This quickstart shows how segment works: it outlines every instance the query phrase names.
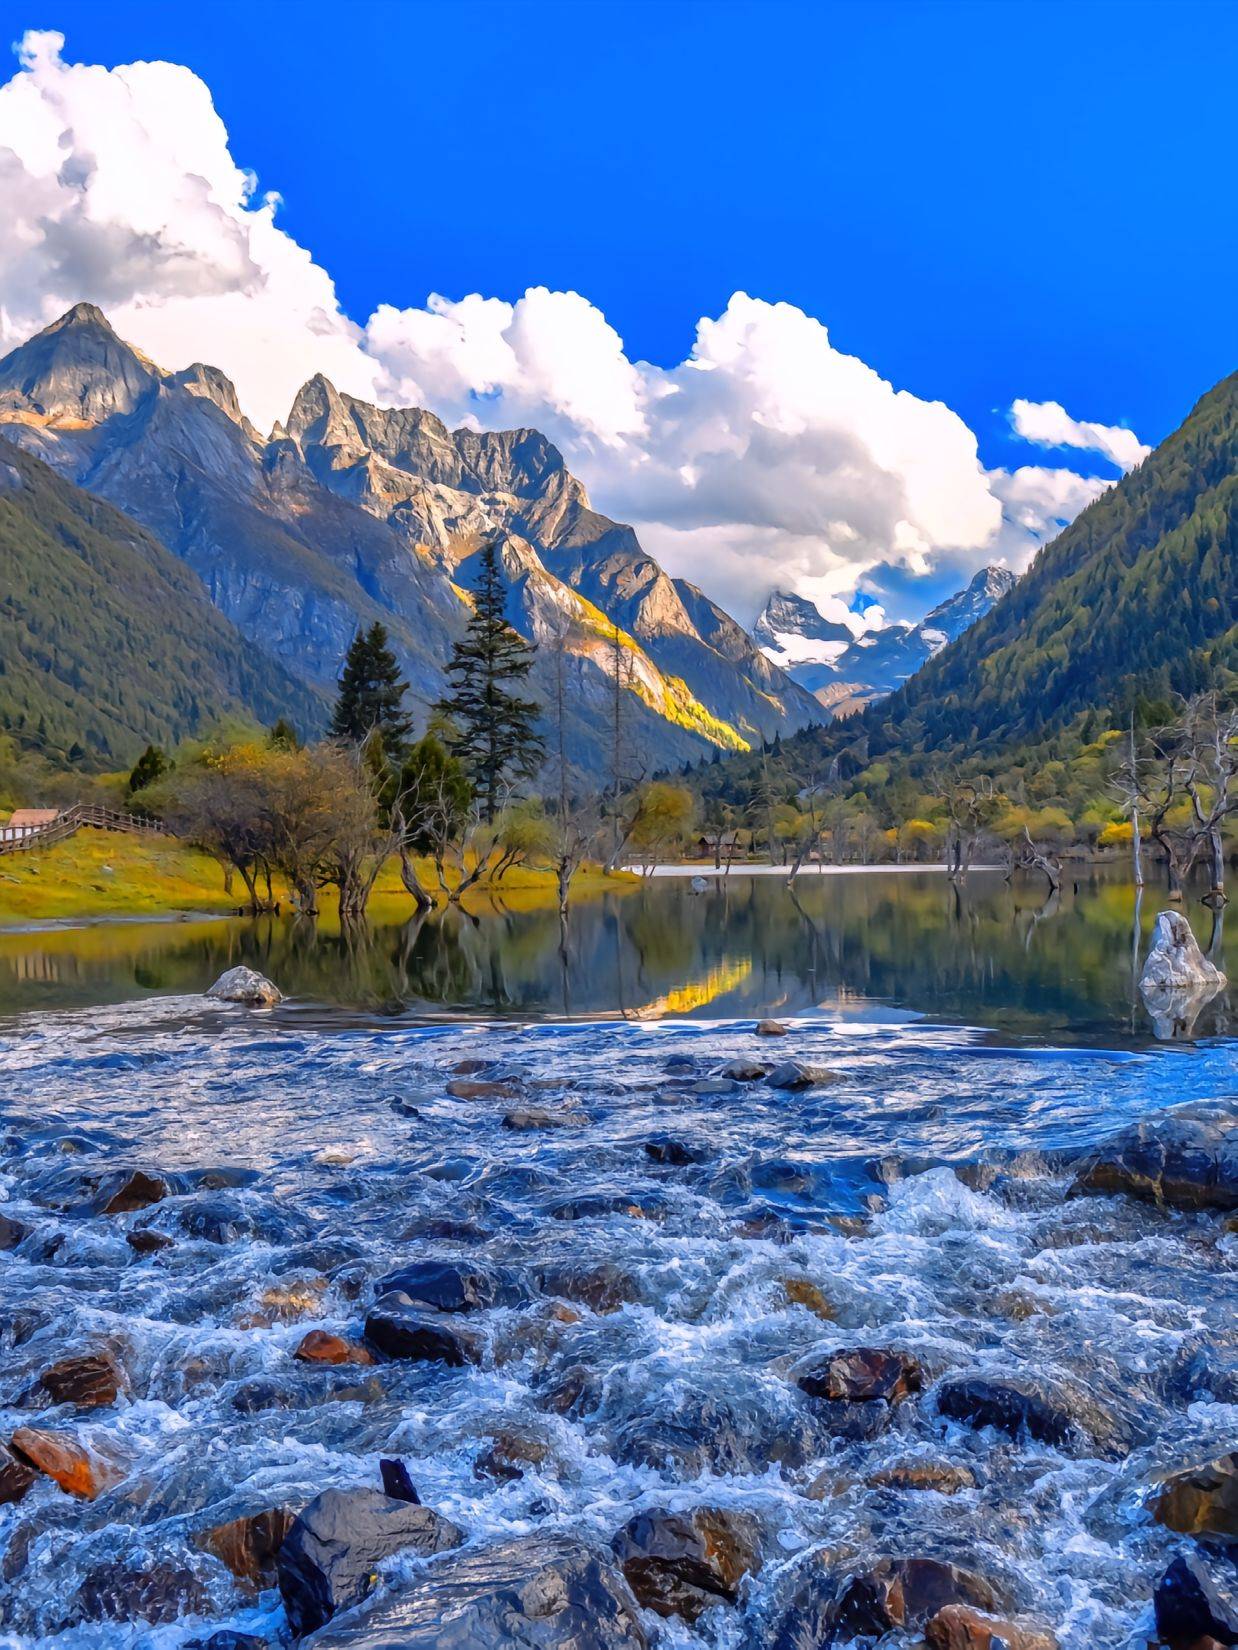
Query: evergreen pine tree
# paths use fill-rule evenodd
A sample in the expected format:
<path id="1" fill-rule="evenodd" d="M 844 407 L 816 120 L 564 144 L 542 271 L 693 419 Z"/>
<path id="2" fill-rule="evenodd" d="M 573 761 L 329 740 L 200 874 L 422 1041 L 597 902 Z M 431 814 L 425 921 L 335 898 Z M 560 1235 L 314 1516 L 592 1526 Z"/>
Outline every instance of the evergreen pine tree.
<path id="1" fill-rule="evenodd" d="M 155 782 L 166 772 L 167 762 L 162 749 L 149 743 L 136 763 L 130 774 L 127 787 L 130 795 L 144 789 Z"/>
<path id="2" fill-rule="evenodd" d="M 287 717 L 281 715 L 268 731 L 268 742 L 273 748 L 291 751 L 300 750 L 300 741 L 295 727 Z"/>
<path id="3" fill-rule="evenodd" d="M 339 695 L 331 723 L 332 737 L 360 746 L 376 733 L 381 737 L 383 750 L 392 761 L 399 760 L 407 744 L 413 721 L 402 707 L 407 686 L 388 641 L 387 630 L 376 620 L 366 632 L 358 631 L 348 651 L 340 681 Z"/>
<path id="4" fill-rule="evenodd" d="M 489 821 L 497 811 L 501 787 L 508 778 L 531 778 L 541 763 L 544 747 L 536 728 L 539 705 L 514 693 L 511 687 L 527 678 L 534 656 L 532 647 L 509 626 L 504 615 L 504 589 L 495 542 L 481 550 L 474 607 L 464 638 L 455 644 L 447 672 L 451 689 L 436 706 L 454 725 L 453 753 L 462 760 Z"/>

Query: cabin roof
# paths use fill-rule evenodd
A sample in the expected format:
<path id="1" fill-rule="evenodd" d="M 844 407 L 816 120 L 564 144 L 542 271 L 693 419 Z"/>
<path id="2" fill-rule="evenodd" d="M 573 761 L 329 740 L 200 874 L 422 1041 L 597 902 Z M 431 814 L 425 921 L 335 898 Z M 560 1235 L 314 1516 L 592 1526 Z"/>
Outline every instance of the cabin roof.
<path id="1" fill-rule="evenodd" d="M 58 816 L 59 810 L 55 808 L 20 808 L 13 811 L 7 823 L 11 827 L 31 827 L 51 824 Z"/>

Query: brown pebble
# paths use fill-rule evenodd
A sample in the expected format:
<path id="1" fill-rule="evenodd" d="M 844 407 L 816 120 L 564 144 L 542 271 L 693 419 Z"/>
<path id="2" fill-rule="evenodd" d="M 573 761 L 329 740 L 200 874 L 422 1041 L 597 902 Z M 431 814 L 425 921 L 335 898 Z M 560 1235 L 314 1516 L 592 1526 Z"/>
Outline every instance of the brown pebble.
<path id="1" fill-rule="evenodd" d="M 65 1358 L 45 1370 L 39 1378 L 39 1384 L 54 1404 L 70 1403 L 80 1409 L 108 1406 L 115 1402 L 123 1386 L 122 1373 L 110 1353 L 101 1352 Z"/>
<path id="2" fill-rule="evenodd" d="M 72 1434 L 33 1428 L 20 1428 L 14 1433 L 11 1443 L 12 1450 L 56 1482 L 68 1493 L 83 1499 L 92 1500 L 125 1476 L 119 1464 L 92 1451 Z"/>
<path id="3" fill-rule="evenodd" d="M 309 1331 L 303 1338 L 293 1354 L 294 1358 L 303 1362 L 328 1365 L 358 1364 L 371 1365 L 375 1360 L 366 1348 L 325 1330 L 315 1329 Z"/>

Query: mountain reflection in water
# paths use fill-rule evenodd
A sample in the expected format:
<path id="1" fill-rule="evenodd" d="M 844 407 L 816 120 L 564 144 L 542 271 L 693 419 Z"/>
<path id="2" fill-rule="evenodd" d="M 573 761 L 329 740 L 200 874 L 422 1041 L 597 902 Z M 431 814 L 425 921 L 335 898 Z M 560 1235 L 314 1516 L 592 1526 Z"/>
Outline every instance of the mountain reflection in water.
<path id="1" fill-rule="evenodd" d="M 1088 1040 L 1151 1036 L 1152 1026 L 1135 989 L 1137 968 L 1164 897 L 1158 885 L 1145 888 L 1136 925 L 1136 891 L 1122 876 L 1086 866 L 1067 875 L 1059 896 L 1046 900 L 1043 883 L 977 871 L 960 891 L 934 872 L 809 878 L 791 890 L 779 879 L 734 877 L 696 895 L 685 880 L 662 880 L 574 906 L 565 932 L 554 909 L 468 913 L 453 909 L 410 920 L 405 906 L 381 907 L 364 927 L 352 931 L 278 918 L 127 924 L 0 934 L 0 1013 L 203 990 L 223 968 L 242 961 L 266 972 L 292 997 L 373 1014 L 486 1013 L 522 1017 L 718 1018 L 770 1014 L 891 1019 L 905 1012 L 990 1026 L 1007 1034 Z M 1232 977 L 1238 967 L 1232 936 L 1217 936 L 1195 890 L 1186 907 L 1201 943 Z M 1228 992 L 1202 1008 L 1195 1036 L 1228 1032 Z"/>

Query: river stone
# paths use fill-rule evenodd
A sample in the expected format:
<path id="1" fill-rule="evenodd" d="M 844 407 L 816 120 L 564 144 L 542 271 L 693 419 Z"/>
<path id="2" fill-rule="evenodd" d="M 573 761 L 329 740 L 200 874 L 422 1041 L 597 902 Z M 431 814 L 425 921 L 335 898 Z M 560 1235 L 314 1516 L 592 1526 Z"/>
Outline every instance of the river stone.
<path id="1" fill-rule="evenodd" d="M 1182 1553 L 1173 1561 L 1156 1586 L 1153 1600 L 1158 1634 L 1176 1650 L 1186 1650 L 1206 1640 L 1229 1646 L 1238 1645 L 1238 1570 L 1231 1556 L 1204 1547 Z"/>
<path id="2" fill-rule="evenodd" d="M 1015 1438 L 1025 1434 L 1038 1442 L 1059 1447 L 1078 1440 L 1081 1430 L 1078 1415 L 1068 1395 L 1057 1393 L 1049 1383 L 1025 1379 L 965 1376 L 948 1379 L 937 1390 L 937 1408 L 942 1415 L 978 1428 L 992 1427 Z"/>
<path id="3" fill-rule="evenodd" d="M 219 1559 L 238 1580 L 255 1590 L 268 1588 L 276 1584 L 276 1557 L 294 1521 L 295 1514 L 289 1509 L 281 1507 L 234 1519 L 200 1532 L 194 1538 L 195 1545 Z"/>
<path id="4" fill-rule="evenodd" d="M 647 1650 L 648 1639 L 634 1598 L 621 1574 L 592 1550 L 571 1538 L 527 1536 L 477 1551 L 455 1554 L 429 1567 L 414 1583 L 384 1597 L 354 1622 L 319 1635 L 313 1650 Z"/>
<path id="5" fill-rule="evenodd" d="M 39 1475 L 33 1465 L 15 1453 L 4 1444 L 0 1444 L 0 1506 L 19 1501 L 23 1498 Z"/>
<path id="6" fill-rule="evenodd" d="M 1081 1189 L 1109 1193 L 1122 1191 L 1146 1200 L 1187 1209 L 1238 1209 L 1238 1101 L 1194 1103 L 1126 1128 L 1102 1146 L 1080 1167 L 1075 1184 Z"/>
<path id="7" fill-rule="evenodd" d="M 769 1086 L 782 1090 L 796 1090 L 840 1081 L 840 1074 L 828 1068 L 798 1060 L 788 1060 L 776 1065 L 766 1079 Z"/>
<path id="8" fill-rule="evenodd" d="M 805 1365 L 797 1366 L 796 1383 L 809 1397 L 854 1403 L 877 1401 L 894 1404 L 918 1392 L 922 1384 L 921 1366 L 911 1354 L 870 1347 L 838 1349 L 822 1357 L 815 1356 Z"/>
<path id="9" fill-rule="evenodd" d="M 966 1466 L 929 1458 L 911 1458 L 892 1463 L 869 1476 L 866 1481 L 869 1487 L 895 1489 L 914 1492 L 934 1492 L 947 1495 L 953 1495 L 976 1486 L 975 1474 Z"/>
<path id="10" fill-rule="evenodd" d="M 613 1537 L 612 1548 L 638 1603 L 664 1617 L 679 1616 L 691 1624 L 711 1605 L 736 1603 L 743 1576 L 760 1570 L 759 1526 L 751 1516 L 725 1509 L 705 1507 L 682 1513 L 656 1509 L 638 1514 Z"/>
<path id="11" fill-rule="evenodd" d="M 339 1365 L 350 1364 L 372 1364 L 374 1360 L 366 1348 L 323 1329 L 314 1329 L 307 1332 L 292 1355 L 298 1361 L 313 1364 Z"/>
<path id="12" fill-rule="evenodd" d="M 209 998 L 255 1006 L 271 1007 L 283 1001 L 283 995 L 271 981 L 256 971 L 244 966 L 236 966 L 224 972 L 204 994 Z"/>
<path id="13" fill-rule="evenodd" d="M 832 1572 L 817 1555 L 805 1561 L 793 1575 L 790 1594 L 767 1639 L 768 1650 L 815 1650 L 857 1637 L 878 1637 L 900 1628 L 920 1628 L 949 1605 L 960 1604 L 989 1612 L 1000 1606 L 994 1590 L 983 1578 L 950 1563 L 926 1558 L 880 1558 L 867 1568 L 850 1572 Z"/>
<path id="14" fill-rule="evenodd" d="M 96 1564 L 86 1571 L 76 1595 L 76 1610 L 87 1619 L 127 1623 L 136 1619 L 153 1624 L 170 1623 L 185 1614 L 208 1614 L 212 1608 L 209 1590 L 199 1577 L 185 1566 L 171 1563 L 157 1563 L 140 1568 L 113 1562 Z"/>
<path id="15" fill-rule="evenodd" d="M 58 1484 L 68 1493 L 81 1499 L 92 1500 L 119 1481 L 124 1472 L 119 1464 L 91 1450 L 73 1434 L 34 1428 L 20 1428 L 12 1435 L 11 1450 Z"/>
<path id="16" fill-rule="evenodd" d="M 452 1368 L 480 1362 L 481 1346 L 479 1339 L 468 1331 L 454 1328 L 419 1311 L 409 1297 L 401 1292 L 392 1292 L 379 1299 L 366 1318 L 365 1333 L 368 1343 L 387 1359 L 442 1363 Z"/>
<path id="17" fill-rule="evenodd" d="M 1059 1640 L 1052 1633 L 1022 1628 L 1007 1620 L 992 1616 L 963 1605 L 949 1605 L 932 1617 L 925 1627 L 925 1643 L 928 1650 L 1059 1650 Z"/>
<path id="18" fill-rule="evenodd" d="M 1238 1451 L 1173 1474 L 1164 1480 L 1152 1504 L 1153 1513 L 1160 1523 L 1177 1532 L 1225 1542 L 1238 1542 Z"/>
<path id="19" fill-rule="evenodd" d="M 523 1478 L 526 1467 L 541 1465 L 550 1455 L 549 1445 L 543 1440 L 511 1430 L 505 1429 L 494 1434 L 491 1443 L 475 1460 L 473 1470 L 476 1477 L 499 1483 L 515 1482 Z"/>
<path id="20" fill-rule="evenodd" d="M 684 1167 L 705 1162 L 710 1154 L 707 1147 L 666 1135 L 654 1137 L 643 1142 L 643 1150 L 652 1162 L 668 1166 Z"/>
<path id="21" fill-rule="evenodd" d="M 553 1111 L 543 1108 L 530 1107 L 511 1110 L 504 1116 L 502 1126 L 509 1131 L 524 1132 L 586 1126 L 590 1120 L 587 1114 L 578 1110 L 572 1111 Z"/>
<path id="22" fill-rule="evenodd" d="M 718 1075 L 740 1083 L 750 1083 L 758 1081 L 767 1076 L 770 1069 L 767 1065 L 740 1057 L 729 1061 L 720 1068 Z"/>
<path id="23" fill-rule="evenodd" d="M 0 1252 L 13 1250 L 30 1234 L 31 1226 L 15 1218 L 0 1213 Z"/>
<path id="24" fill-rule="evenodd" d="M 756 1034 L 763 1036 L 784 1036 L 788 1034 L 788 1027 L 776 1020 L 767 1018 L 758 1021 L 755 1027 Z"/>
<path id="25" fill-rule="evenodd" d="M 488 1099 L 514 1100 L 520 1097 L 520 1085 L 509 1080 L 480 1080 L 460 1078 L 447 1082 L 446 1093 L 453 1098 L 468 1101 L 476 1101 Z"/>
<path id="26" fill-rule="evenodd" d="M 124 1384 L 121 1370 L 110 1353 L 103 1352 L 67 1357 L 43 1371 L 37 1383 L 53 1404 L 70 1404 L 80 1409 L 108 1406 L 115 1402 Z"/>
<path id="27" fill-rule="evenodd" d="M 614 1262 L 604 1261 L 592 1263 L 580 1262 L 543 1267 L 537 1273 L 538 1286 L 546 1294 L 561 1297 L 603 1315 L 619 1311 L 624 1305 L 640 1301 L 640 1290 L 635 1277 Z"/>
<path id="28" fill-rule="evenodd" d="M 461 1545 L 465 1532 L 427 1507 L 390 1497 L 375 1489 L 329 1489 L 315 1498 L 293 1522 L 279 1547 L 276 1562 L 279 1587 L 292 1632 L 298 1636 L 317 1630 L 341 1610 L 358 1603 L 370 1591 L 377 1565 L 394 1553 L 411 1548 L 419 1555 L 433 1555 Z"/>
<path id="29" fill-rule="evenodd" d="M 379 1297 L 399 1291 L 416 1308 L 448 1313 L 465 1313 L 486 1309 L 495 1303 L 499 1287 L 493 1274 L 473 1264 L 459 1261 L 437 1261 L 429 1260 L 403 1266 L 383 1277 L 375 1287 Z"/>

